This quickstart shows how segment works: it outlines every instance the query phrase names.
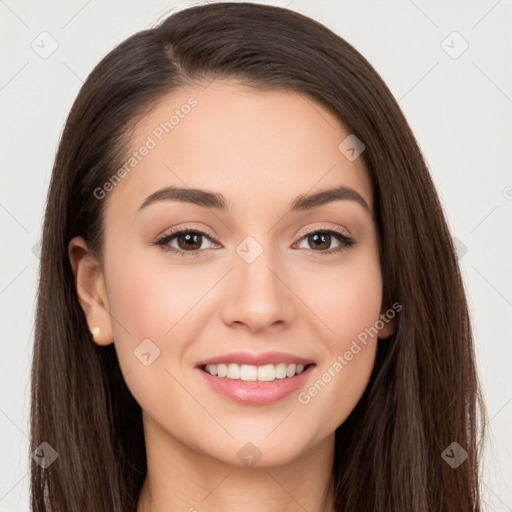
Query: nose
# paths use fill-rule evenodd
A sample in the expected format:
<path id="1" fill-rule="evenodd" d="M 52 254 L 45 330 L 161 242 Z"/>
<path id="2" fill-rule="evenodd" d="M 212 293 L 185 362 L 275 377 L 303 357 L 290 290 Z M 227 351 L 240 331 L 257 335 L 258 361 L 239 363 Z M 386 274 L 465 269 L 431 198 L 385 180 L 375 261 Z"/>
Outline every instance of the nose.
<path id="1" fill-rule="evenodd" d="M 283 328 L 291 323 L 296 312 L 291 287 L 290 276 L 277 261 L 273 258 L 270 250 L 264 250 L 254 261 L 248 262 L 236 253 L 234 267 L 226 281 L 224 292 L 225 298 L 222 304 L 221 316 L 226 325 L 244 327 L 254 333 L 261 332 L 268 328 Z"/>

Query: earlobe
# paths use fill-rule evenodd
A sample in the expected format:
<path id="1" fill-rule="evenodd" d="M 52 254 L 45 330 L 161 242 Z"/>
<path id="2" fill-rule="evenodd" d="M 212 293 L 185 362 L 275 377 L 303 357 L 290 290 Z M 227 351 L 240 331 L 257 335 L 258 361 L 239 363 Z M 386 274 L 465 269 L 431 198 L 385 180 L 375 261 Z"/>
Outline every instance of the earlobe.
<path id="1" fill-rule="evenodd" d="M 394 333 L 395 329 L 395 323 L 393 319 L 390 319 L 384 315 L 386 314 L 384 312 L 380 317 L 385 325 L 380 330 L 379 328 L 378 338 L 380 339 L 384 339 L 388 338 Z"/>
<path id="2" fill-rule="evenodd" d="M 379 339 L 384 339 L 388 338 L 394 334 L 396 326 L 396 317 L 397 311 L 391 305 L 392 301 L 390 299 L 383 302 L 383 305 L 379 317 L 379 321 L 377 322 L 377 326 L 379 331 L 378 336 Z"/>
<path id="3" fill-rule="evenodd" d="M 68 243 L 68 253 L 73 272 L 75 288 L 79 302 L 85 314 L 93 341 L 99 345 L 110 345 L 113 341 L 112 324 L 110 314 L 103 272 L 100 264 L 96 258 L 91 254 L 85 241 L 82 237 L 75 237 Z"/>

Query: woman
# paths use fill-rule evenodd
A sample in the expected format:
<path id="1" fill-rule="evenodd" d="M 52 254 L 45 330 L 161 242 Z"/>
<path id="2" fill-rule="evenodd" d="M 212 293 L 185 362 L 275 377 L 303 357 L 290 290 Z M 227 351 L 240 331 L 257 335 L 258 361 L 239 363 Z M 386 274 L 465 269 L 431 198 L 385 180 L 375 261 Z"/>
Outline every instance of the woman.
<path id="1" fill-rule="evenodd" d="M 90 74 L 70 111 L 53 170 L 44 224 L 32 381 L 32 450 L 42 449 L 42 463 L 32 465 L 32 510 L 65 511 L 258 510 L 365 511 L 480 511 L 478 459 L 485 414 L 476 375 L 470 320 L 454 247 L 440 203 L 417 143 L 393 96 L 373 68 L 352 46 L 322 25 L 288 9 L 247 3 L 215 3 L 175 12 L 158 26 L 135 34 L 109 53 Z"/>

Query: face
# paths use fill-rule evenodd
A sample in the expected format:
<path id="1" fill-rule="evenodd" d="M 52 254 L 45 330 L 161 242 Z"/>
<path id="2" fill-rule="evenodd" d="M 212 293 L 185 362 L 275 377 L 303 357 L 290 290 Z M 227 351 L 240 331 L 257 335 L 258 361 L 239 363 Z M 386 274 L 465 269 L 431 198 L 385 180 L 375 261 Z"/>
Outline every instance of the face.
<path id="1" fill-rule="evenodd" d="M 325 108 L 295 92 L 257 91 L 231 81 L 216 81 L 207 86 L 189 87 L 166 97 L 137 125 L 124 171 L 95 193 L 99 201 L 106 201 L 104 258 L 101 264 L 87 253 L 87 246 L 81 238 L 72 239 L 68 249 L 77 280 L 77 290 L 90 327 L 101 327 L 95 343 L 106 345 L 113 342 L 128 388 L 142 408 L 145 434 L 153 434 L 233 465 L 245 465 L 240 450 L 254 450 L 265 464 L 274 465 L 290 461 L 329 438 L 354 408 L 366 388 L 374 362 L 377 338 L 389 336 L 393 322 L 378 322 L 388 306 L 384 304 L 376 227 L 373 221 L 372 186 L 361 157 L 349 159 L 338 147 L 351 133 Z M 198 364 L 214 358 L 221 358 L 210 376 Z M 177 188 L 207 191 L 211 196 L 199 193 L 178 198 Z M 319 192 L 337 188 L 338 194 L 318 196 Z M 230 373 L 222 378 L 223 362 Z M 241 353 L 250 359 L 236 359 Z M 236 381 L 238 367 L 243 372 Z"/>

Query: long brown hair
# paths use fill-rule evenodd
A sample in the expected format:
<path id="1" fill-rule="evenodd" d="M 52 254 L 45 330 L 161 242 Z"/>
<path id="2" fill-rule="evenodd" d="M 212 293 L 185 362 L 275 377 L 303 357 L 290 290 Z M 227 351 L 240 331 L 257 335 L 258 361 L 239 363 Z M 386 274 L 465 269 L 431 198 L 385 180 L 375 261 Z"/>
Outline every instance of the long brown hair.
<path id="1" fill-rule="evenodd" d="M 335 511 L 438 512 L 481 511 L 478 460 L 484 437 L 485 411 L 477 378 L 472 333 L 463 283 L 450 233 L 437 195 L 421 151 L 397 103 L 380 76 L 355 48 L 321 24 L 289 9 L 256 4 L 224 2 L 192 7 L 175 13 L 155 27 L 134 34 L 106 55 L 90 74 L 79 93 L 67 119 L 53 169 L 44 222 L 31 387 L 31 452 L 46 442 L 59 454 L 52 464 L 31 463 L 31 504 L 34 511 L 45 511 L 45 500 L 54 512 L 134 512 L 146 471 L 146 456 L 140 408 L 124 383 L 113 344 L 101 348 L 93 342 L 77 295 L 67 249 L 70 238 L 82 235 L 100 258 L 104 241 L 103 216 L 106 201 L 99 201 L 92 192 L 103 185 L 124 162 L 133 126 L 164 96 L 180 87 L 227 77 L 264 90 L 278 89 L 297 92 L 325 106 L 366 145 L 362 155 L 372 181 L 384 292 L 402 305 L 393 336 L 379 343 L 374 371 L 362 399 L 335 434 L 334 493 Z M 456 441 L 468 456 L 456 469 L 441 454 Z"/>

